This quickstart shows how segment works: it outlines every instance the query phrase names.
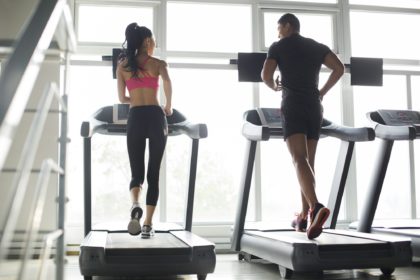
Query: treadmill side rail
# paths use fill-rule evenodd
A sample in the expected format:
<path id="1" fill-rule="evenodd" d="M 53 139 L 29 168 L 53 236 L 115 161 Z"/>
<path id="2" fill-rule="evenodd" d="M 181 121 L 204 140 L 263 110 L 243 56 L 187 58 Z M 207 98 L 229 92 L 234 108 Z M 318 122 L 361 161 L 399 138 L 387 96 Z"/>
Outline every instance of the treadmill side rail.
<path id="1" fill-rule="evenodd" d="M 204 246 L 210 247 L 214 249 L 215 248 L 215 244 L 199 236 L 188 231 L 170 231 L 170 233 L 178 238 L 191 247 L 206 247 Z"/>
<path id="2" fill-rule="evenodd" d="M 88 247 L 100 247 L 105 248 L 106 246 L 107 239 L 108 233 L 107 231 L 97 231 L 93 232 L 91 231 L 85 238 L 82 242 L 82 243 L 80 247 L 90 246 Z"/>

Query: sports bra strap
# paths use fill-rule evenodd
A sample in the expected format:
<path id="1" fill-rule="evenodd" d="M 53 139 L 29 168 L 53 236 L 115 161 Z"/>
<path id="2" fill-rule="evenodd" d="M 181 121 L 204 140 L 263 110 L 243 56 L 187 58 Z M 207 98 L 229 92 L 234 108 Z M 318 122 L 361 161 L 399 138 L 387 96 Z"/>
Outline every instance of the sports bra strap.
<path id="1" fill-rule="evenodd" d="M 139 65 L 144 66 L 150 58 L 150 56 L 146 56 L 148 57 L 143 61 L 144 62 Z"/>
<path id="2" fill-rule="evenodd" d="M 147 77 L 151 77 L 151 75 L 145 70 L 140 68 L 139 71 L 143 76 Z M 140 65 L 142 68 L 145 65 L 150 58 L 149 54 L 144 61 Z"/>

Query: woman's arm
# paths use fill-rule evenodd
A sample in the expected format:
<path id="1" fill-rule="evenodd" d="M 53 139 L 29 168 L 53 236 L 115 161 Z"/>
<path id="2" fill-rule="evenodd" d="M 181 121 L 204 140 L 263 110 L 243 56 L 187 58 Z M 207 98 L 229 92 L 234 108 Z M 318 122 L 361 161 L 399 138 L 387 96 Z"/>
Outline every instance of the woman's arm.
<path id="1" fill-rule="evenodd" d="M 123 69 L 122 62 L 118 64 L 116 72 L 117 76 L 117 83 L 118 97 L 120 102 L 123 103 L 130 103 L 130 97 L 126 96 L 126 85 L 123 74 Z"/>
<path id="2" fill-rule="evenodd" d="M 325 94 L 334 86 L 344 73 L 344 66 L 337 56 L 333 52 L 329 52 L 326 56 L 323 63 L 327 67 L 332 70 L 328 79 L 324 85 L 320 90 L 320 94 L 321 100 Z"/>
<path id="3" fill-rule="evenodd" d="M 171 80 L 169 76 L 167 64 L 163 59 L 160 63 L 159 69 L 159 73 L 161 76 L 163 83 L 163 88 L 166 100 L 165 104 L 164 109 L 165 112 L 168 116 L 172 114 L 172 85 Z"/>

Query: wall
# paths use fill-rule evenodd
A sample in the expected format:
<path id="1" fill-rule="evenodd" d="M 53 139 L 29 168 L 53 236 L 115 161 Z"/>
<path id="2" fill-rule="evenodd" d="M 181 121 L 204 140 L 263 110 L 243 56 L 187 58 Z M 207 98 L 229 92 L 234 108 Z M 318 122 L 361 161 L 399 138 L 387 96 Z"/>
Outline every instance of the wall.
<path id="1" fill-rule="evenodd" d="M 3 26 L 0 29 L 0 40 L 11 40 L 15 39 L 28 18 L 37 5 L 39 1 L 37 0 L 0 0 L 0 26 Z"/>
<path id="2" fill-rule="evenodd" d="M 26 108 L 27 109 L 23 116 L 14 139 L 13 143 L 4 167 L 0 174 L 0 196 L 3 200 L 0 204 L 0 228 L 3 224 L 5 211 L 9 205 L 10 201 L 6 201 L 12 190 L 12 181 L 16 174 L 16 169 L 22 149 L 35 114 L 34 112 L 41 96 L 50 81 L 55 82 L 59 87 L 60 83 L 60 56 L 55 52 L 51 52 L 46 58 L 43 63 Z M 59 123 L 58 102 L 54 99 L 51 109 L 48 115 L 39 148 L 37 150 L 36 156 L 24 202 L 19 219 L 17 229 L 24 229 L 28 215 L 29 199 L 32 195 L 38 177 L 42 162 L 45 158 L 50 158 L 58 163 L 58 149 Z M 0 28 L 0 55 L 1 71 L 4 71 L 4 62 L 10 50 L 6 50 L 17 37 L 23 27 L 30 16 L 32 11 L 36 8 L 38 1 L 30 0 L 0 0 L 0 26 L 7 26 L 7 28 Z M 55 200 L 57 195 L 58 179 L 57 174 L 51 174 L 48 193 L 43 217 L 41 230 L 51 230 L 56 228 L 57 213 Z"/>

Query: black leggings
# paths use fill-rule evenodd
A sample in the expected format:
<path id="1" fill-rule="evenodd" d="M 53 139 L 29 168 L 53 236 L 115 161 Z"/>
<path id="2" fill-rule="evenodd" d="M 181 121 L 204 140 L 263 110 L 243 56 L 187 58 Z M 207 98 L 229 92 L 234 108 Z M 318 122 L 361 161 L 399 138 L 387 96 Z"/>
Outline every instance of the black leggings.
<path id="1" fill-rule="evenodd" d="M 161 107 L 153 105 L 151 106 L 138 106 L 130 108 L 127 126 L 127 144 L 132 176 L 130 184 L 130 190 L 134 187 L 139 187 L 143 184 L 145 175 L 145 154 L 146 138 L 149 138 L 149 159 L 147 173 L 148 191 L 147 189 L 146 204 L 156 206 L 159 194 L 159 175 L 160 167 L 166 144 L 168 131 L 166 117 Z"/>

